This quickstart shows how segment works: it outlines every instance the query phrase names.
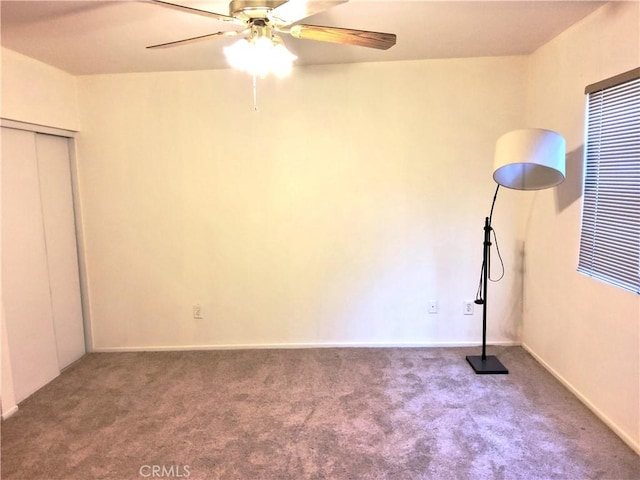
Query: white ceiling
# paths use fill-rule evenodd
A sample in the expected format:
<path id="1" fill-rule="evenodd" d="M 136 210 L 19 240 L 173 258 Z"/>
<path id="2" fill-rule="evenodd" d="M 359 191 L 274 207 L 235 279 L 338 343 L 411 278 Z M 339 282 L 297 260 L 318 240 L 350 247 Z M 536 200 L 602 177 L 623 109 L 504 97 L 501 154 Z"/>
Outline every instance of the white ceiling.
<path id="1" fill-rule="evenodd" d="M 3 46 L 77 75 L 132 72 L 212 69 L 228 68 L 221 47 L 235 42 L 234 38 L 218 38 L 198 43 L 165 49 L 147 50 L 145 46 L 231 29 L 228 24 L 143 1 L 29 1 L 0 0 L 1 38 Z M 283 37 L 289 49 L 299 57 L 295 65 L 306 65 L 462 57 L 517 55 L 530 53 L 605 3 L 584 0 L 558 1 L 523 0 L 517 1 L 398 1 L 353 0 L 300 22 L 311 24 L 352 28 L 397 34 L 397 45 L 386 51 Z M 171 0 L 179 3 L 228 15 L 228 3 L 219 1 Z"/>

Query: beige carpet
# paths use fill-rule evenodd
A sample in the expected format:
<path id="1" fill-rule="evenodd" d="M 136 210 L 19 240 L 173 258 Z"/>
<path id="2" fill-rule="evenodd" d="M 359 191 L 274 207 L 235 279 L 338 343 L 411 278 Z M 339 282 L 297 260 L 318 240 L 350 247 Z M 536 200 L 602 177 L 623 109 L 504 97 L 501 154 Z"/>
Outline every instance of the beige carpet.
<path id="1" fill-rule="evenodd" d="M 189 478 L 207 479 L 640 479 L 640 458 L 520 347 L 492 349 L 511 370 L 507 376 L 476 376 L 464 358 L 479 349 L 322 349 L 90 354 L 20 405 L 19 413 L 2 423 L 2 478 L 8 480 Z"/>

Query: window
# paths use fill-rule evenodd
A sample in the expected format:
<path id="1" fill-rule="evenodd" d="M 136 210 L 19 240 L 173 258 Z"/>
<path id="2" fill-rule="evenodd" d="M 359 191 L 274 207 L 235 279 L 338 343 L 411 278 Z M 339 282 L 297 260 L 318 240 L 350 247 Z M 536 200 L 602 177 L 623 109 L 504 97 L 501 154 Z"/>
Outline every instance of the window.
<path id="1" fill-rule="evenodd" d="M 640 293 L 640 68 L 587 87 L 585 92 L 588 96 L 586 154 L 586 168 L 584 182 L 582 222 L 578 271 L 585 274 L 636 293 Z"/>

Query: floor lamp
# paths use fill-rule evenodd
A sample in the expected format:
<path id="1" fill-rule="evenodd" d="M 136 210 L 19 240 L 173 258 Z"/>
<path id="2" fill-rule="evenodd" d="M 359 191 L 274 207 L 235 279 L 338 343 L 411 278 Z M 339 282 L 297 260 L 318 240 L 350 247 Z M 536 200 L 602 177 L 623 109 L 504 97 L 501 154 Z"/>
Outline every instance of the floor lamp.
<path id="1" fill-rule="evenodd" d="M 490 270 L 491 224 L 493 210 L 500 186 L 518 190 L 538 190 L 552 187 L 563 182 L 565 178 L 565 139 L 554 131 L 539 129 L 522 129 L 507 133 L 498 139 L 495 152 L 493 177 L 497 184 L 489 216 L 485 218 L 484 229 L 483 254 L 479 293 L 475 303 L 483 305 L 482 354 L 476 356 L 470 355 L 465 358 L 477 374 L 508 374 L 507 368 L 494 356 L 486 356 L 487 296 L 487 285 Z"/>

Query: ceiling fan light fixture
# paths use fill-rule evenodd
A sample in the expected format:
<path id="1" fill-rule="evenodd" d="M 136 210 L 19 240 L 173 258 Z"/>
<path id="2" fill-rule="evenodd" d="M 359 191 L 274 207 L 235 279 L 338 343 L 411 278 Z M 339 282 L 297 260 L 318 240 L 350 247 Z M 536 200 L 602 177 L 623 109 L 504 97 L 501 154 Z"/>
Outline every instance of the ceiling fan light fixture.
<path id="1" fill-rule="evenodd" d="M 248 73 L 253 76 L 264 78 L 267 74 L 272 73 L 279 77 L 283 77 L 291 73 L 293 61 L 298 58 L 286 48 L 283 41 L 277 36 L 272 34 L 266 27 L 253 27 L 250 37 L 241 39 L 230 46 L 224 48 L 224 53 L 231 67 Z"/>

